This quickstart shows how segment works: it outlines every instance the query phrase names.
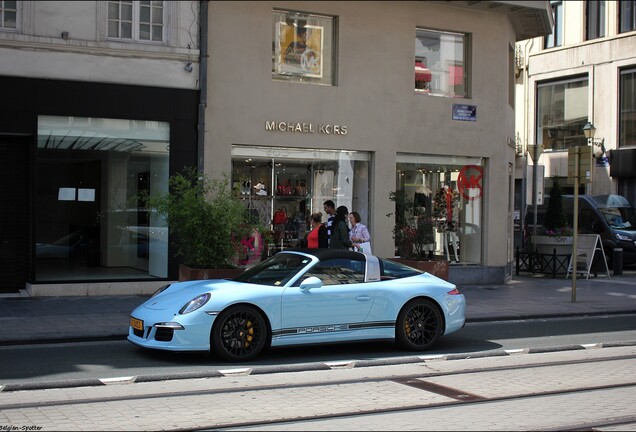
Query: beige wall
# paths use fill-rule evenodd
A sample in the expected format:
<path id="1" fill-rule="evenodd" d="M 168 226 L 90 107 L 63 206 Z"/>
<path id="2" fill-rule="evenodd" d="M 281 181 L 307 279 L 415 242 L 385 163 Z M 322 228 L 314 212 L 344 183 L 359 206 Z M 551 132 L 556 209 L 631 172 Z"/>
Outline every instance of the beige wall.
<path id="1" fill-rule="evenodd" d="M 588 117 L 596 128 L 596 139 L 604 138 L 607 151 L 618 148 L 619 88 L 619 74 L 621 68 L 636 64 L 636 39 L 634 32 L 618 34 L 618 1 L 606 1 L 605 37 L 586 41 L 585 36 L 585 1 L 565 1 L 563 5 L 564 22 L 563 26 L 564 40 L 562 46 L 544 50 L 542 37 L 518 43 L 525 57 L 525 69 L 521 71 L 517 83 L 517 105 L 516 130 L 521 134 L 523 145 L 536 143 L 536 108 L 535 104 L 537 84 L 544 81 L 567 79 L 571 77 L 585 75 L 589 77 L 588 102 Z M 592 166 L 593 182 L 586 187 L 587 194 L 617 194 L 617 184 L 609 175 L 609 167 L 600 167 Z M 567 151 L 542 154 L 539 164 L 546 166 L 545 177 L 554 175 L 567 176 Z M 518 169 L 516 175 L 519 179 L 523 172 Z"/>
<path id="2" fill-rule="evenodd" d="M 373 156 L 369 223 L 376 255 L 387 256 L 393 255 L 392 222 L 385 215 L 393 210 L 388 193 L 395 189 L 395 158 L 397 152 L 484 157 L 486 162 L 485 174 L 483 259 L 486 266 L 502 267 L 512 260 L 511 251 L 506 247 L 508 230 L 501 227 L 510 226 L 508 166 L 514 162 L 514 148 L 507 143 L 514 134 L 514 111 L 508 103 L 509 47 L 514 45 L 515 36 L 506 15 L 447 7 L 424 2 L 232 2 L 215 1 L 209 3 L 209 91 L 206 124 L 205 172 L 213 175 L 229 171 L 231 166 L 230 147 L 234 144 L 371 151 Z M 337 16 L 337 86 L 327 86 L 273 81 L 271 76 L 272 12 L 274 7 Z M 472 37 L 471 66 L 471 97 L 465 100 L 414 94 L 413 85 L 414 39 L 416 26 L 428 28 L 470 33 Z M 265 131 L 265 121 L 328 123 L 348 126 L 346 136 Z M 453 121 L 451 116 L 452 103 L 477 105 L 477 122 Z"/>

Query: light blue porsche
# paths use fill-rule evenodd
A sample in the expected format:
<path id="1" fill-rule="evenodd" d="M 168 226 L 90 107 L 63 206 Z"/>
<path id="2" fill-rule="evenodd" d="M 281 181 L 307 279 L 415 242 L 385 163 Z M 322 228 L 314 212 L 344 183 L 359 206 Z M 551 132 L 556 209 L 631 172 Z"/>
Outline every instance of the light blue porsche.
<path id="1" fill-rule="evenodd" d="M 431 275 L 395 262 L 356 252 L 326 249 L 283 250 L 231 280 L 204 280 L 175 283 L 161 289 L 131 313 L 128 341 L 145 348 L 179 351 L 210 351 L 221 359 L 229 361 L 244 361 L 252 359 L 268 347 L 332 342 L 393 339 L 403 348 L 420 352 L 431 347 L 441 335 L 457 331 L 465 325 L 465 298 L 454 285 Z"/>

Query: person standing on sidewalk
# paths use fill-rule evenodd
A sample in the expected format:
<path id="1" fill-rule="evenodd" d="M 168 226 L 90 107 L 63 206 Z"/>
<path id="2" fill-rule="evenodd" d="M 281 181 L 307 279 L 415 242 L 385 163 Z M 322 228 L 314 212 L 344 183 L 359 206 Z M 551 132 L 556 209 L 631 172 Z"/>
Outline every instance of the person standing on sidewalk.
<path id="1" fill-rule="evenodd" d="M 327 228 L 328 244 L 331 240 L 332 228 L 333 222 L 336 215 L 336 211 L 335 204 L 332 200 L 328 200 L 324 202 L 323 207 L 328 216 L 327 222 L 326 226 Z"/>
<path id="2" fill-rule="evenodd" d="M 336 249 L 348 249 L 353 245 L 349 237 L 349 229 L 347 222 L 348 210 L 346 206 L 339 206 L 336 211 L 335 217 L 333 221 L 331 239 L 329 244 L 329 248 Z"/>

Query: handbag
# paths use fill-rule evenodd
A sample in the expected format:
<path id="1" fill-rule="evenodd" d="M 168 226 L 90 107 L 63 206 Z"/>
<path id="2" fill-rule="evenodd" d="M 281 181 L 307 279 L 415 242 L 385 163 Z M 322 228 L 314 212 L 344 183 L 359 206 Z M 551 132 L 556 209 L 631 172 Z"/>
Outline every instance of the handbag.
<path id="1" fill-rule="evenodd" d="M 286 211 L 282 209 L 279 209 L 274 213 L 273 222 L 276 225 L 283 225 L 287 223 L 288 219 L 288 217 Z"/>

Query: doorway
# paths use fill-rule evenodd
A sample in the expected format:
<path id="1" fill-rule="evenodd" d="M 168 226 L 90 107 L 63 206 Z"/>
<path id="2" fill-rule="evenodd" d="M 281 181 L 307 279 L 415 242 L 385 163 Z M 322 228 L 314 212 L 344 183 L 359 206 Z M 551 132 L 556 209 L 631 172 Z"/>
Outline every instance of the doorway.
<path id="1" fill-rule="evenodd" d="M 30 178 L 29 147 L 32 141 L 30 137 L 24 136 L 12 136 L 0 135 L 0 185 L 0 207 L 3 211 L 0 211 L 0 293 L 6 293 L 19 292 L 20 289 L 24 289 L 28 278 L 29 260 L 29 226 Z"/>

